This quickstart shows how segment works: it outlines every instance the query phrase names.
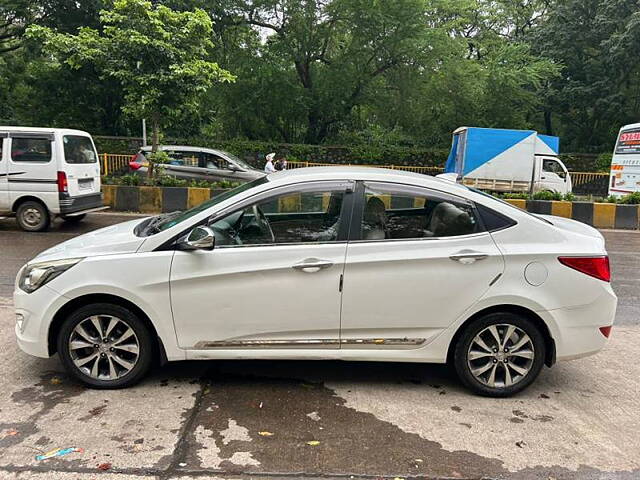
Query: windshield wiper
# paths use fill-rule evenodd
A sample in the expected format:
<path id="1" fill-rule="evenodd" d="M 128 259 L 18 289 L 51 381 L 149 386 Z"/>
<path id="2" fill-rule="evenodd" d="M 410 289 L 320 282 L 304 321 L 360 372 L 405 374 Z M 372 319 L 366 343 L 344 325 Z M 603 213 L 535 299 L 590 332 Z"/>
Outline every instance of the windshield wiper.
<path id="1" fill-rule="evenodd" d="M 179 215 L 182 211 L 175 211 L 168 213 L 162 214 L 151 218 L 150 220 L 145 226 L 141 233 L 146 236 L 155 234 L 159 232 L 161 225 L 175 217 Z"/>

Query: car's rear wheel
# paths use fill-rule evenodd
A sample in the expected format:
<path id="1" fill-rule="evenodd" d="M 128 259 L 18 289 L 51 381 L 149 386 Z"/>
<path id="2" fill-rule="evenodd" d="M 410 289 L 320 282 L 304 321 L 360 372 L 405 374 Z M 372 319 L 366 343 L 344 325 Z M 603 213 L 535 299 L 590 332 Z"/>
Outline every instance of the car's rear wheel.
<path id="1" fill-rule="evenodd" d="M 137 383 L 147 372 L 151 366 L 153 354 L 153 341 L 149 330 L 142 320 L 129 310 L 117 305 L 105 303 L 98 303 L 82 307 L 70 315 L 62 325 L 58 337 L 57 348 L 63 363 L 68 371 L 82 382 L 94 388 L 123 388 Z"/>
<path id="2" fill-rule="evenodd" d="M 467 326 L 456 344 L 453 361 L 457 374 L 464 385 L 478 394 L 495 397 L 506 397 L 522 391 L 534 381 L 543 367 L 545 355 L 545 342 L 543 336 L 535 324 L 527 318 L 513 313 L 492 313 L 477 319 Z"/>
<path id="3" fill-rule="evenodd" d="M 16 218 L 20 228 L 26 231 L 38 232 L 46 230 L 49 226 L 50 222 L 50 216 L 46 206 L 37 201 L 30 200 L 22 203 L 18 206 L 16 213 Z"/>
<path id="4" fill-rule="evenodd" d="M 75 224 L 81 222 L 86 216 L 86 214 L 79 214 L 81 215 L 76 215 L 72 216 L 64 215 L 61 216 L 63 220 L 64 221 L 68 223 Z"/>

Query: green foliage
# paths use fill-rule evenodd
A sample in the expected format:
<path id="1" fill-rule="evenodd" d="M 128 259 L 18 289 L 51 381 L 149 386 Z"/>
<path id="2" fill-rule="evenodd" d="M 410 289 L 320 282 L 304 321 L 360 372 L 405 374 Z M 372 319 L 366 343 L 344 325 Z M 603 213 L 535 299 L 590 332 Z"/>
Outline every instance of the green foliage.
<path id="1" fill-rule="evenodd" d="M 533 200 L 545 200 L 549 201 L 554 200 L 558 201 L 563 199 L 563 195 L 559 193 L 555 192 L 547 191 L 542 191 L 540 192 L 536 192 L 532 197 Z"/>
<path id="2" fill-rule="evenodd" d="M 618 200 L 618 203 L 623 204 L 640 204 L 640 192 L 633 192 L 635 193 L 628 194 L 622 197 Z"/>
<path id="3" fill-rule="evenodd" d="M 442 164 L 450 144 L 452 131 L 461 125 L 530 129 L 561 136 L 562 151 L 611 153 L 619 126 L 636 121 L 640 95 L 640 62 L 634 62 L 640 43 L 640 13 L 637 0 L 321 0 L 113 0 L 61 1 L 10 0 L 0 3 L 0 123 L 81 128 L 102 135 L 140 136 L 140 119 L 147 118 L 155 145 L 162 133 L 167 138 L 207 139 L 207 144 L 226 142 L 233 153 L 273 151 L 285 144 L 349 145 L 348 163 L 401 163 Z M 571 171 L 608 170 L 609 157 L 562 156 Z M 304 145 L 287 148 L 291 157 L 321 161 L 323 152 Z M 100 141 L 100 152 L 130 153 L 129 142 Z M 325 157 L 339 156 L 336 149 L 328 149 Z"/>
<path id="4" fill-rule="evenodd" d="M 522 199 L 526 200 L 530 198 L 529 194 L 525 193 L 512 193 L 508 192 L 500 195 L 496 194 L 499 198 L 510 199 Z"/>
<path id="5" fill-rule="evenodd" d="M 572 202 L 576 200 L 576 198 L 574 194 L 572 193 L 567 193 L 563 196 L 563 200 L 565 201 L 569 201 Z"/>
<path id="6" fill-rule="evenodd" d="M 191 187 L 217 189 L 225 189 L 232 188 L 238 185 L 238 182 L 220 181 L 215 182 L 203 180 L 198 181 L 181 179 L 167 175 L 158 175 L 150 178 L 135 174 L 128 174 L 120 176 L 106 176 L 102 178 L 102 185 L 138 186 L 179 187 Z"/>
<path id="7" fill-rule="evenodd" d="M 215 81 L 229 82 L 235 80 L 231 74 L 208 59 L 208 52 L 213 46 L 211 38 L 213 32 L 211 19 L 205 10 L 175 11 L 163 5 L 154 5 L 148 0 L 115 0 L 112 9 L 100 11 L 101 30 L 88 27 L 81 27 L 76 34 L 60 33 L 48 27 L 32 25 L 27 29 L 27 37 L 43 43 L 44 51 L 66 68 L 78 70 L 88 65 L 94 67 L 102 77 L 115 80 L 121 87 L 124 95 L 123 112 L 136 118 L 151 118 L 153 150 L 157 147 L 161 127 L 198 108 L 200 97 L 207 92 Z"/>
<path id="8" fill-rule="evenodd" d="M 609 152 L 599 154 L 596 160 L 595 165 L 595 170 L 599 172 L 606 172 L 608 173 L 611 169 L 612 156 L 614 156 Z"/>
<path id="9" fill-rule="evenodd" d="M 109 177 L 105 178 L 104 183 L 109 184 L 116 184 L 130 186 L 138 186 L 143 184 L 141 176 L 136 174 L 128 174 L 118 177 Z"/>

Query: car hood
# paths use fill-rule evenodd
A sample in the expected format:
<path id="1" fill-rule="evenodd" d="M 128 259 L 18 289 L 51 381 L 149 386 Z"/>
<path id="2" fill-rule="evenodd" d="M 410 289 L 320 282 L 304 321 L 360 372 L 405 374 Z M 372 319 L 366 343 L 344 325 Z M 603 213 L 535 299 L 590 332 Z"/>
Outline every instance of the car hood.
<path id="1" fill-rule="evenodd" d="M 131 253 L 136 252 L 146 239 L 134 235 L 134 227 L 144 219 L 138 218 L 137 219 L 110 226 L 90 232 L 68 240 L 42 252 L 28 263 L 62 259 L 92 256 Z"/>

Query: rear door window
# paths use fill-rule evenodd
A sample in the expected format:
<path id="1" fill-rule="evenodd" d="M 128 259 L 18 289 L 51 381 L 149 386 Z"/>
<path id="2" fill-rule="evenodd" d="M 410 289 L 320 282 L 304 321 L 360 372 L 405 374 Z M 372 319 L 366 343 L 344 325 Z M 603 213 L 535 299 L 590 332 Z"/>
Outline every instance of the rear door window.
<path id="1" fill-rule="evenodd" d="M 365 183 L 365 193 L 362 220 L 359 233 L 362 240 L 388 240 L 459 236 L 477 233 L 480 229 L 476 213 L 472 203 L 460 198 L 421 188 L 396 184 L 374 183 Z"/>
<path id="2" fill-rule="evenodd" d="M 47 163 L 51 161 L 52 157 L 52 150 L 51 146 L 52 142 L 49 138 L 12 136 L 11 141 L 11 155 L 12 161 L 16 162 Z"/>
<path id="3" fill-rule="evenodd" d="M 75 135 L 65 135 L 63 138 L 63 144 L 66 163 L 71 164 L 80 164 L 97 163 L 97 155 L 90 137 Z"/>

